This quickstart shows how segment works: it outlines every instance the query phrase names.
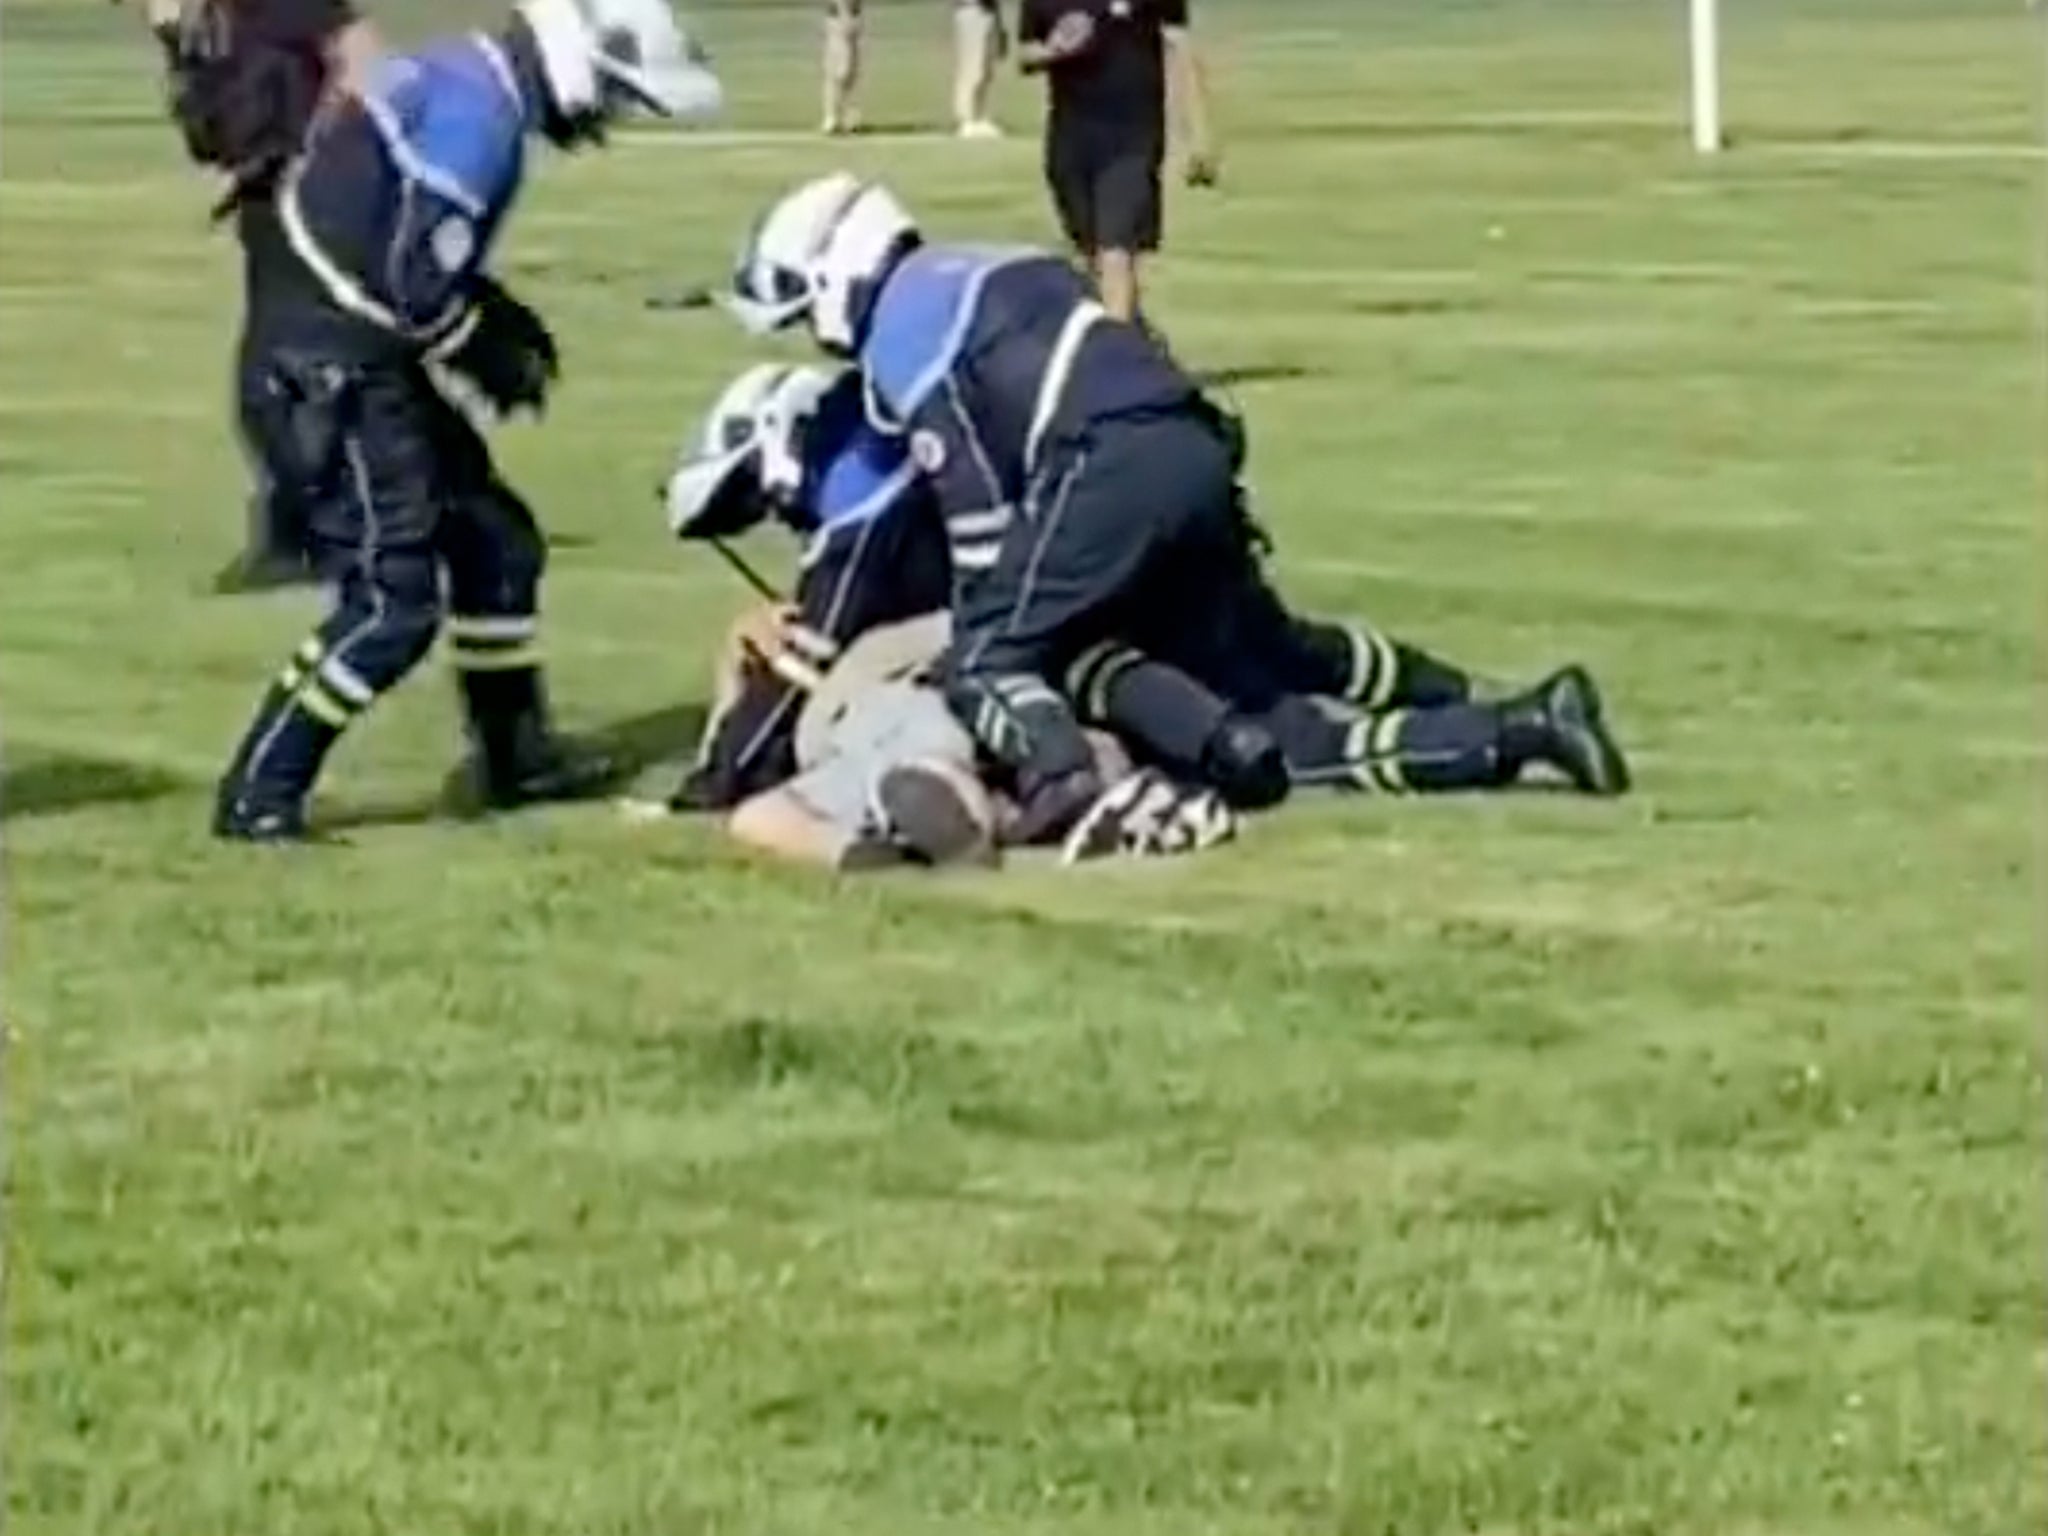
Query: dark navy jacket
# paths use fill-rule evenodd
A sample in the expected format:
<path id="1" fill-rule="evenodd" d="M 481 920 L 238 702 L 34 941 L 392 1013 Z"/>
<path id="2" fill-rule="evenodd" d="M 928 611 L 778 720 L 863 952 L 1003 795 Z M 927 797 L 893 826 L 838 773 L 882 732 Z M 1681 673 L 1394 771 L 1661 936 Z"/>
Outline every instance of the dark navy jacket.
<path id="1" fill-rule="evenodd" d="M 859 356 L 871 420 L 883 430 L 905 434 L 913 460 L 927 478 L 949 534 L 954 572 L 963 582 L 995 565 L 1003 538 L 1019 515 L 1029 516 L 1035 486 L 1060 459 L 1060 446 L 1096 423 L 1121 415 L 1171 411 L 1198 399 L 1198 387 L 1137 327 L 1109 320 L 1086 280 L 1063 260 L 1038 251 L 928 246 L 912 251 L 888 277 L 867 318 Z"/>
<path id="2" fill-rule="evenodd" d="M 477 278 L 524 180 L 527 136 L 539 113 L 502 43 L 476 34 L 382 60 L 374 67 L 357 100 L 342 101 L 316 121 L 301 159 L 286 172 L 278 208 L 292 262 L 282 278 L 303 302 L 311 332 L 352 352 L 373 356 L 421 356 L 460 337 Z"/>
<path id="3" fill-rule="evenodd" d="M 927 489 L 908 460 L 905 440 L 880 433 L 865 419 L 859 375 L 849 372 L 823 399 L 804 439 L 805 481 L 792 522 L 807 539 L 793 601 L 788 649 L 765 669 L 752 669 L 739 699 L 714 727 L 684 792 L 695 808 L 726 807 L 783 781 L 795 771 L 795 728 L 808 681 L 828 670 L 852 642 L 871 629 L 946 608 L 951 580 L 945 533 Z"/>

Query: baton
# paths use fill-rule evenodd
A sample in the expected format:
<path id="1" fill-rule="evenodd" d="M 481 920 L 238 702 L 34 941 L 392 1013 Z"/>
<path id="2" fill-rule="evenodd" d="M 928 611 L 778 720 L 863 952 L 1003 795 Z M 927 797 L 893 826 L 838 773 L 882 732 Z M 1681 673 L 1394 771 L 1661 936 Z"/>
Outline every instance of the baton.
<path id="1" fill-rule="evenodd" d="M 753 566 L 723 539 L 714 537 L 706 540 L 757 594 L 768 601 L 780 605 L 787 602 L 787 598 L 756 571 Z"/>

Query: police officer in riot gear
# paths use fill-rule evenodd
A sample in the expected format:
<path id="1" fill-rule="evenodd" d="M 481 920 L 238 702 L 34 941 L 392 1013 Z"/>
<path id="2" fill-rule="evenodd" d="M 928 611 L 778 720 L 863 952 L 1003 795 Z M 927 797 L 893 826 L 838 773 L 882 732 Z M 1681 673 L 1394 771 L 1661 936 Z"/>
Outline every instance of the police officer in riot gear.
<path id="1" fill-rule="evenodd" d="M 744 667 L 740 689 L 710 723 L 698 758 L 670 802 L 676 810 L 727 809 L 789 778 L 796 769 L 796 724 L 803 701 L 855 641 L 871 630 L 944 609 L 951 589 L 946 537 L 928 493 L 907 459 L 902 441 L 877 432 L 865 419 L 859 374 L 762 363 L 741 373 L 724 390 L 666 483 L 664 494 L 670 530 L 681 540 L 725 540 L 767 519 L 780 523 L 805 542 L 776 645 Z"/>
<path id="2" fill-rule="evenodd" d="M 605 767 L 566 748 L 551 729 L 536 646 L 544 542 L 532 513 L 497 473 L 483 437 L 457 400 L 493 415 L 542 407 L 560 367 L 555 342 L 539 317 L 487 274 L 487 260 L 524 177 L 528 138 L 537 133 L 562 148 L 600 141 L 608 119 L 632 109 L 679 115 L 715 111 L 720 88 L 662 0 L 521 0 L 507 26 L 378 61 L 354 95 L 323 114 L 277 188 L 280 246 L 258 264 L 257 287 L 275 319 L 264 331 L 266 380 L 286 414 L 291 482 L 308 503 L 315 564 L 336 593 L 334 607 L 270 686 L 219 788 L 214 830 L 225 838 L 269 842 L 306 836 L 306 803 L 325 755 L 354 718 L 415 667 L 445 627 L 460 682 L 480 800 L 495 809 L 597 789 Z"/>
<path id="3" fill-rule="evenodd" d="M 988 753 L 1013 770 L 1028 832 L 1056 837 L 1080 820 L 1101 792 L 1071 699 L 1070 670 L 1102 641 L 1120 639 L 1188 670 L 1199 635 L 1257 635 L 1273 693 L 1346 697 L 1363 674 L 1349 634 L 1288 615 L 1265 584 L 1240 488 L 1244 435 L 1137 325 L 1111 318 L 1081 275 L 1046 253 L 931 244 L 888 189 L 842 173 L 805 184 L 772 206 L 745 240 L 730 304 L 757 331 L 804 323 L 823 350 L 858 360 L 871 420 L 906 437 L 911 456 L 932 486 L 951 539 L 955 627 L 946 685 L 954 709 Z M 1552 759 L 1599 794 L 1626 783 L 1592 694 L 1574 684 L 1547 692 L 1524 708 L 1418 709 L 1389 717 L 1367 743 L 1410 788 L 1476 787 L 1513 776 L 1527 760 Z M 1289 792 L 1288 756 L 1267 723 L 1230 711 L 1195 753 L 1202 777 L 1244 809 L 1272 803 Z"/>

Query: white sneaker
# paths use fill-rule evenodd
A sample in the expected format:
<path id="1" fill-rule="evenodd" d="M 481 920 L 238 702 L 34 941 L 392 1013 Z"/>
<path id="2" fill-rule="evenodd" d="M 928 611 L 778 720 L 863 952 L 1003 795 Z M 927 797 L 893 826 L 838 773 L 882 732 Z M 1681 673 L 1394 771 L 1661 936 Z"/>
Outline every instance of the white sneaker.
<path id="1" fill-rule="evenodd" d="M 961 123 L 957 131 L 959 139 L 971 141 L 992 141 L 1004 139 L 1006 135 L 1000 125 L 991 120 L 983 118 L 971 120 Z"/>
<path id="2" fill-rule="evenodd" d="M 1236 816 L 1213 790 L 1180 786 L 1155 769 L 1145 768 L 1131 774 L 1101 794 L 1069 832 L 1062 846 L 1061 862 L 1067 866 L 1102 857 L 1156 857 L 1199 852 L 1229 840 L 1237 833 Z"/>

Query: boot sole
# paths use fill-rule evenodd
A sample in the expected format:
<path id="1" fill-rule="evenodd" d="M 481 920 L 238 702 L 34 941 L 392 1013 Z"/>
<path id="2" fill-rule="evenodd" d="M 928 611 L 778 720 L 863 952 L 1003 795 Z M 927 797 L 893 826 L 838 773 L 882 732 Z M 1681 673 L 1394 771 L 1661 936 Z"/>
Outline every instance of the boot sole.
<path id="1" fill-rule="evenodd" d="M 346 840 L 332 833 L 315 830 L 302 822 L 271 828 L 256 826 L 242 820 L 216 821 L 209 828 L 211 836 L 218 842 L 252 847 L 273 848 L 339 847 L 346 846 Z"/>
<path id="2" fill-rule="evenodd" d="M 1576 666 L 1559 673 L 1552 697 L 1551 711 L 1561 733 L 1573 744 L 1571 777 L 1583 793 L 1606 797 L 1620 796 L 1630 788 L 1631 776 L 1627 761 L 1607 728 L 1602 697 L 1590 674 Z"/>

